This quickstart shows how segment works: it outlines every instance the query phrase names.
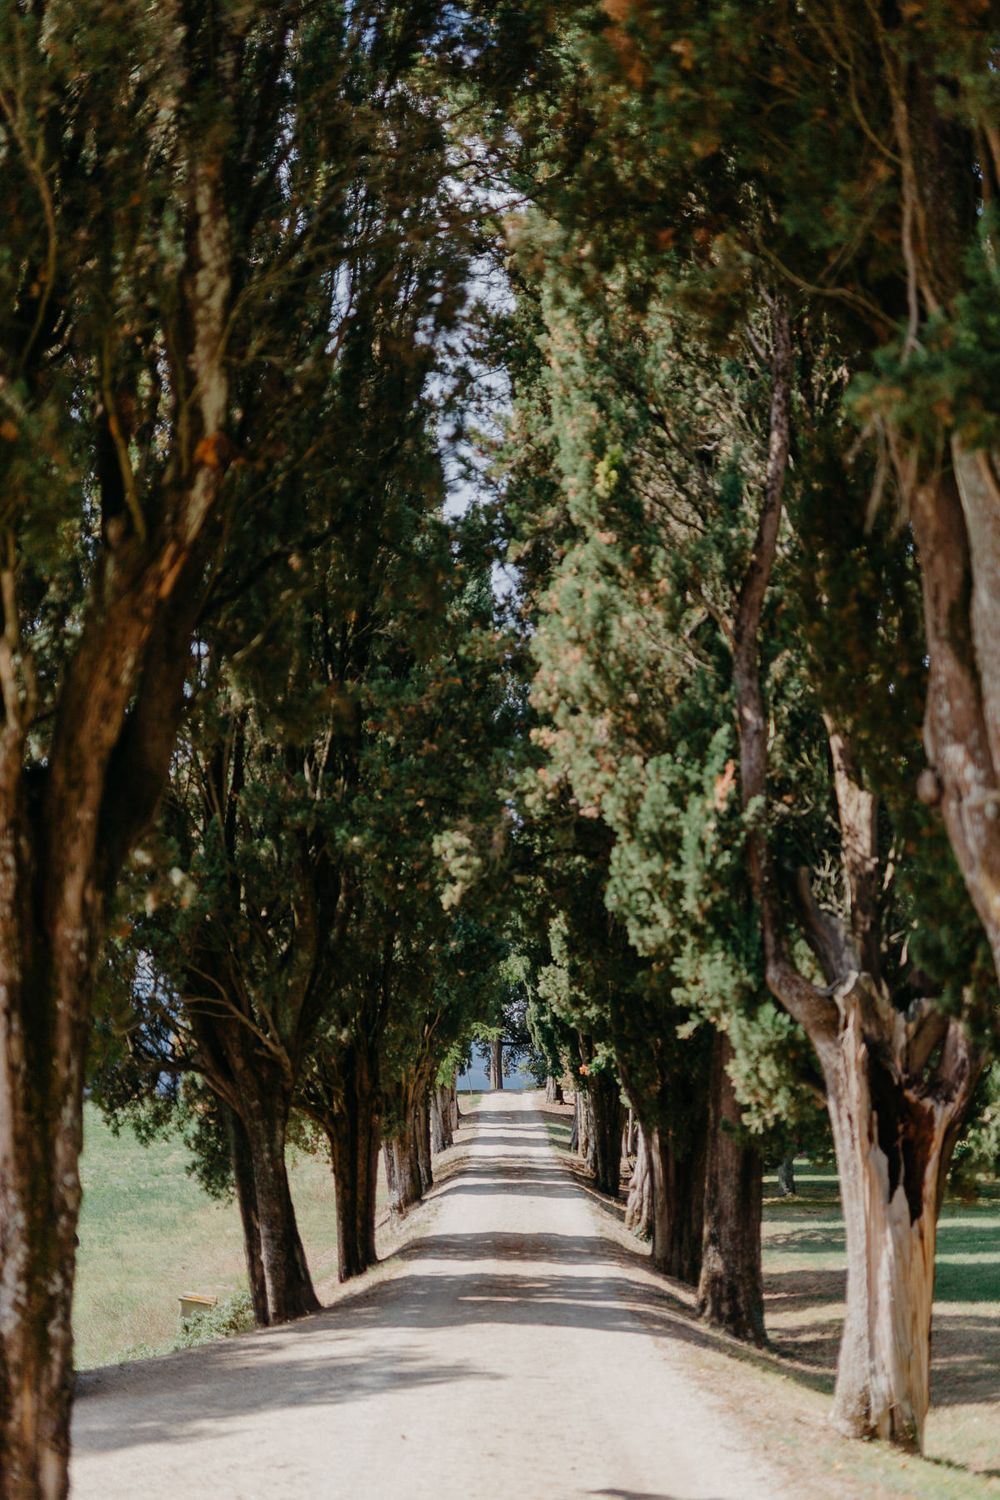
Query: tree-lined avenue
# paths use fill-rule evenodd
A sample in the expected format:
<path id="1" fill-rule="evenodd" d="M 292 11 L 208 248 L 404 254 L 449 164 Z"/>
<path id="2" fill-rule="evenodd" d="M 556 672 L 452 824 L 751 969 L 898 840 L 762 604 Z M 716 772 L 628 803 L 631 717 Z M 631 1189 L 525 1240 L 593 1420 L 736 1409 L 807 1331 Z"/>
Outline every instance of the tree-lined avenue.
<path id="1" fill-rule="evenodd" d="M 774 1480 L 684 1370 L 685 1342 L 662 1333 L 669 1325 L 650 1314 L 670 1301 L 638 1261 L 602 1232 L 598 1211 L 557 1157 L 531 1094 L 486 1097 L 461 1135 L 472 1140 L 458 1170 L 438 1188 L 420 1230 L 385 1279 L 330 1310 L 293 1324 L 169 1357 L 84 1375 L 75 1412 L 72 1481 L 76 1500 L 140 1493 L 149 1500 L 186 1494 L 277 1500 L 404 1495 L 410 1500 L 501 1500 L 508 1496 L 645 1496 L 676 1500 L 755 1500 L 776 1494 Z M 637 1401 L 656 1421 L 636 1421 Z"/>

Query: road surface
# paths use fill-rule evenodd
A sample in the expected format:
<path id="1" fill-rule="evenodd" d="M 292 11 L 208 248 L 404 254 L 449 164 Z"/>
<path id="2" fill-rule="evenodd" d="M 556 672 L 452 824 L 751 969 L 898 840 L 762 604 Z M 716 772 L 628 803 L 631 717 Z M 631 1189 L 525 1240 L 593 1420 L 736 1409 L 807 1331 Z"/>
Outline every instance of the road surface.
<path id="1" fill-rule="evenodd" d="M 729 1415 L 685 1370 L 684 1320 L 663 1316 L 668 1300 L 638 1260 L 602 1231 L 602 1215 L 550 1144 L 535 1095 L 493 1095 L 460 1133 L 469 1143 L 460 1169 L 439 1187 L 420 1230 L 388 1272 L 365 1292 L 303 1322 L 83 1377 L 74 1423 L 73 1500 L 390 1500 L 584 1500 L 774 1500 L 782 1488 Z"/>

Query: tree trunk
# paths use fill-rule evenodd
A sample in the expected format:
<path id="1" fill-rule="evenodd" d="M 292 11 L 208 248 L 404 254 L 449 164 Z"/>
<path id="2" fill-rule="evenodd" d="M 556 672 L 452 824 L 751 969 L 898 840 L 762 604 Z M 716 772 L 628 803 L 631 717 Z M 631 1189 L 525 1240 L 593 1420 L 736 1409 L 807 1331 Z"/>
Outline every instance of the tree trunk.
<path id="1" fill-rule="evenodd" d="M 728 1036 L 720 1032 L 714 1039 L 709 1109 L 708 1145 L 705 1184 L 703 1247 L 697 1306 L 699 1317 L 744 1341 L 762 1346 L 765 1340 L 761 1253 L 762 1165 L 760 1156 L 743 1134 L 741 1115 L 727 1066 L 733 1055 Z"/>
<path id="2" fill-rule="evenodd" d="M 597 1189 L 617 1198 L 620 1184 L 623 1111 L 618 1080 L 610 1071 L 600 1070 L 589 1075 L 586 1092 L 589 1100 L 592 1125 L 589 1160 Z"/>
<path id="3" fill-rule="evenodd" d="M 649 1153 L 644 1132 L 638 1126 L 635 1160 L 626 1208 L 625 1227 L 643 1240 L 649 1239 L 652 1227 L 652 1189 Z"/>
<path id="4" fill-rule="evenodd" d="M 589 1090 L 580 1082 L 575 1092 L 574 1109 L 574 1122 L 570 1145 L 571 1150 L 577 1152 L 591 1170 L 595 1170 L 596 1159 L 595 1134 L 592 1102 Z"/>
<path id="5" fill-rule="evenodd" d="M 250 1146 L 243 1123 L 232 1108 L 220 1101 L 225 1120 L 238 1203 L 240 1210 L 248 1284 L 257 1326 L 263 1327 L 269 1324 L 267 1290 L 262 1259 L 260 1225 Z"/>
<path id="6" fill-rule="evenodd" d="M 634 1162 L 637 1155 L 639 1130 L 638 1119 L 633 1108 L 629 1107 L 627 1111 L 623 1132 L 622 1157 L 634 1168 Z"/>
<path id="7" fill-rule="evenodd" d="M 700 1277 L 703 1233 L 706 1157 L 705 1129 L 702 1124 L 697 1139 L 680 1149 L 670 1131 L 654 1130 L 648 1141 L 652 1194 L 652 1263 L 660 1272 L 691 1285 L 697 1285 Z"/>
<path id="8" fill-rule="evenodd" d="M 498 1037 L 491 1042 L 490 1059 L 490 1089 L 495 1091 L 504 1089 L 503 1060 L 503 1046 L 502 1039 Z"/>
<path id="9" fill-rule="evenodd" d="M 327 1127 L 335 1187 L 335 1206 L 338 1246 L 338 1276 L 341 1283 L 361 1274 L 377 1262 L 375 1234 L 377 1177 L 380 1128 L 376 1066 L 356 1046 L 345 1059 L 340 1070 L 344 1085 L 340 1108 Z"/>
<path id="10" fill-rule="evenodd" d="M 260 1232 L 260 1245 L 270 1324 L 282 1323 L 318 1310 L 320 1305 L 315 1294 L 298 1231 L 290 1190 L 285 1159 L 286 1102 L 262 1092 L 256 1099 L 248 1100 L 243 1120 L 251 1154 Z"/>
<path id="11" fill-rule="evenodd" d="M 954 472 L 942 469 L 935 479 L 916 486 L 910 500 L 910 512 L 920 560 L 929 669 L 924 724 L 924 739 L 931 783 L 925 800 L 940 806 L 954 854 L 991 946 L 995 965 L 1000 974 L 1000 824 L 996 817 L 1000 763 L 1000 651 L 997 633 L 998 549 L 997 498 L 1000 493 L 992 455 L 986 450 L 968 451 L 956 436 L 952 441 Z"/>
<path id="12" fill-rule="evenodd" d="M 414 1110 L 413 1140 L 415 1144 L 417 1164 L 422 1193 L 426 1193 L 433 1185 L 432 1148 L 431 1144 L 429 1094 L 427 1090 L 422 1090 Z"/>
<path id="13" fill-rule="evenodd" d="M 545 1099 L 547 1103 L 557 1103 L 561 1104 L 564 1102 L 562 1085 L 554 1076 L 548 1075 L 546 1079 L 545 1094 Z"/>
<path id="14" fill-rule="evenodd" d="M 789 1153 L 779 1162 L 777 1170 L 777 1179 L 779 1194 L 783 1197 L 795 1196 L 797 1192 L 794 1171 L 794 1153 Z"/>
<path id="15" fill-rule="evenodd" d="M 432 1153 L 438 1154 L 453 1145 L 453 1133 L 451 1119 L 451 1092 L 448 1086 L 434 1086 L 430 1096 L 430 1115 L 431 1147 Z"/>
<path id="16" fill-rule="evenodd" d="M 847 1281 L 844 1330 L 839 1354 L 832 1421 L 845 1435 L 886 1440 L 920 1452 L 929 1397 L 930 1339 L 937 1222 L 948 1166 L 964 1113 L 918 1090 L 903 1088 L 862 1034 L 858 1008 L 850 1008 L 835 1059 L 825 1058 L 830 1116 L 836 1151 L 846 1239 Z M 972 1086 L 957 1090 L 967 1100 Z"/>
<path id="17" fill-rule="evenodd" d="M 444 1142 L 444 1149 L 448 1149 L 454 1145 L 454 1129 L 452 1113 L 452 1089 L 450 1085 L 443 1085 L 438 1087 L 437 1092 Z"/>
<path id="18" fill-rule="evenodd" d="M 422 1189 L 418 1159 L 413 1134 L 412 1121 L 407 1121 L 406 1125 L 391 1138 L 385 1141 L 383 1149 L 386 1171 L 390 1209 L 395 1216 L 402 1217 L 422 1198 Z"/>
<path id="19" fill-rule="evenodd" d="M 39 1036 L 22 1027 L 17 1010 L 28 1020 L 30 1007 L 7 1006 L 3 982 L 13 977 L 7 963 L 0 975 L 0 1305 L 0 1495 L 5 1500 L 60 1500 L 66 1495 L 70 1405 L 73 1379 L 71 1311 L 77 1222 L 81 1197 L 77 1162 L 82 1142 L 82 1066 L 86 1028 L 75 1046 L 64 1044 L 45 1058 L 47 1017 L 54 1026 L 57 1013 L 47 995 L 36 997 Z M 76 1031 L 81 1025 L 78 1012 L 61 1017 L 60 1029 Z"/>
<path id="20" fill-rule="evenodd" d="M 205 532 L 227 465 L 193 459 L 188 485 L 177 476 L 148 500 L 157 522 L 147 542 L 126 525 L 113 552 L 96 542 L 75 636 L 52 698 L 51 737 L 43 760 L 28 744 L 28 729 L 37 712 L 32 635 L 38 622 L 25 610 L 26 636 L 19 638 L 14 529 L 4 570 L 2 710 L 0 714 L 0 1497 L 4 1500 L 63 1500 L 68 1488 L 69 1424 L 73 1378 L 71 1313 L 80 1191 L 78 1160 L 82 1144 L 83 1079 L 91 1024 L 94 977 L 107 904 L 127 855 L 151 819 L 166 776 L 182 705 L 191 634 L 204 588 Z M 198 376 L 188 404 L 189 451 L 197 455 L 205 437 L 227 426 L 228 388 L 222 352 L 231 310 L 228 233 L 218 160 L 207 151 L 193 167 L 193 214 L 182 237 L 190 250 L 180 288 L 180 321 L 194 333 L 190 354 Z"/>
<path id="21" fill-rule="evenodd" d="M 452 1080 L 449 1093 L 450 1097 L 450 1119 L 452 1132 L 458 1131 L 460 1127 L 461 1113 L 459 1106 L 457 1084 L 457 1077 Z"/>

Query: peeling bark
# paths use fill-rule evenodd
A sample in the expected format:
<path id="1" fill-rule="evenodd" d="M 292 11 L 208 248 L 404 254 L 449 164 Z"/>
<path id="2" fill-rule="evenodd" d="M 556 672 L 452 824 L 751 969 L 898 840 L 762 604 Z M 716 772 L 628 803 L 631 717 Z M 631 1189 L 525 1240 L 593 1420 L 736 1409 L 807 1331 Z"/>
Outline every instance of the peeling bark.
<path id="1" fill-rule="evenodd" d="M 626 1207 L 625 1227 L 641 1239 L 646 1240 L 650 1238 L 652 1230 L 652 1186 L 649 1153 L 644 1133 L 640 1125 L 637 1131 L 635 1160 Z"/>
<path id="2" fill-rule="evenodd" d="M 873 1030 L 863 999 L 854 991 L 841 1000 L 842 1023 L 835 1046 L 823 1060 L 843 1205 L 848 1271 L 844 1330 L 838 1364 L 832 1420 L 848 1436 L 881 1438 L 920 1452 L 929 1400 L 930 1339 L 937 1221 L 952 1151 L 981 1065 L 957 1022 L 950 1022 L 939 1077 L 949 1085 L 928 1088 L 921 1077 L 907 1081 L 906 1050 L 909 1040 L 903 1013 L 895 1012 L 895 1036 Z"/>

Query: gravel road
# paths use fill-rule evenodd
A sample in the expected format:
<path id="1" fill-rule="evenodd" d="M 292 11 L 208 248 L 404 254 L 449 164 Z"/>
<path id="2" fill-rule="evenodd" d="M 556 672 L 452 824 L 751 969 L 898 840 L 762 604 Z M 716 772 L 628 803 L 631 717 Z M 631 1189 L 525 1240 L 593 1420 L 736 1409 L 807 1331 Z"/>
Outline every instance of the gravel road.
<path id="1" fill-rule="evenodd" d="M 84 1377 L 74 1419 L 73 1500 L 202 1500 L 583 1500 L 776 1500 L 782 1489 L 731 1414 L 685 1372 L 685 1339 L 654 1313 L 663 1296 L 644 1267 L 601 1229 L 603 1216 L 551 1147 L 535 1095 L 484 1095 L 479 1112 L 464 1122 L 462 1165 L 437 1190 L 415 1237 L 368 1289 L 307 1320 L 168 1357 L 103 1370 Z"/>

